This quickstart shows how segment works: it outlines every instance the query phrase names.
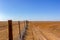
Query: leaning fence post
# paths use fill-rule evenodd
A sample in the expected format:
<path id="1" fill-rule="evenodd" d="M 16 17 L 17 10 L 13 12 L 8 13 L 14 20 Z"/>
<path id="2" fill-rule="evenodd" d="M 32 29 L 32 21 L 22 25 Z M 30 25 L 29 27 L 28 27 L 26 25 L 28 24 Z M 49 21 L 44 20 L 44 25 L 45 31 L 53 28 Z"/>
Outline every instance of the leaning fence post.
<path id="1" fill-rule="evenodd" d="M 13 36 L 12 29 L 12 20 L 8 20 L 8 24 L 9 36 L 9 40 L 13 40 Z"/>

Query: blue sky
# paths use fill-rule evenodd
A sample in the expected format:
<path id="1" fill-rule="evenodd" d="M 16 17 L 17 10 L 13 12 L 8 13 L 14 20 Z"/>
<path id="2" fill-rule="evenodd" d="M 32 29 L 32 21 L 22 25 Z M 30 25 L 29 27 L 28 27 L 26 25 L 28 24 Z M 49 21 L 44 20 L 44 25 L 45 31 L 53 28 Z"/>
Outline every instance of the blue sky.
<path id="1" fill-rule="evenodd" d="M 0 0 L 0 20 L 6 20 L 10 19 L 15 20 L 31 20 L 44 21 L 60 21 L 60 0 Z"/>

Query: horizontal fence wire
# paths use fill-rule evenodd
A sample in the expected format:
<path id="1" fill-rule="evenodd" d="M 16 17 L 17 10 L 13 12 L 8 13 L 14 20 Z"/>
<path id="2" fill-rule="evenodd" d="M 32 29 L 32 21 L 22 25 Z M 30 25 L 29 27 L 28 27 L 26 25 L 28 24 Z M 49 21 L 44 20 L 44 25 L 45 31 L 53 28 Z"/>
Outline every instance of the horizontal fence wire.
<path id="1" fill-rule="evenodd" d="M 0 24 L 0 29 L 4 27 L 6 28 L 7 27 L 8 29 L 9 25 L 9 24 L 4 25 L 3 23 L 1 26 Z M 19 24 L 17 23 L 13 23 L 12 21 L 12 27 L 18 25 L 17 27 L 19 27 Z"/>
<path id="2" fill-rule="evenodd" d="M 4 24 L 0 25 L 0 29 L 2 27 L 9 27 L 9 23 L 5 25 Z M 20 28 L 19 23 L 14 23 L 14 25 L 12 21 L 12 27 L 18 25 L 18 28 L 19 26 Z M 26 29 L 27 26 L 28 28 L 28 21 L 25 21 L 24 25 L 25 25 L 25 28 L 24 29 Z M 24 34 L 20 36 L 23 36 L 25 35 L 25 32 L 23 33 Z M 24 40 L 23 37 L 20 39 Z M 27 30 L 23 30 L 25 31 L 26 31 Z M 18 22 L 20 22 L 19 20 Z M 25 23 L 26 23 L 27 24 L 25 24 Z M 19 32 L 19 34 L 20 34 L 20 33 Z"/>
<path id="3" fill-rule="evenodd" d="M 0 26 L 1 27 L 5 27 L 9 25 L 2 25 L 4 26 Z M 12 24 L 12 26 L 19 25 L 17 24 Z"/>

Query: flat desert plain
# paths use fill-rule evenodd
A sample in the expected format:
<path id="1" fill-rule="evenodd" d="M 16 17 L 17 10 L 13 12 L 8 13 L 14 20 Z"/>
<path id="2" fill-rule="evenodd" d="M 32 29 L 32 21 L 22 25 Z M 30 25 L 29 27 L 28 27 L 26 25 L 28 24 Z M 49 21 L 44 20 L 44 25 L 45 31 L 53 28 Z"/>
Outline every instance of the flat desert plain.
<path id="1" fill-rule="evenodd" d="M 24 39 L 27 40 L 60 40 L 60 21 L 29 21 L 28 27 L 25 33 L 26 33 Z M 8 38 L 8 22 L 6 21 L 0 21 L 0 40 L 8 40 L 9 36 Z M 20 37 L 19 30 L 19 26 L 17 21 L 13 21 L 12 23 L 13 35 L 13 40 L 19 40 L 20 39 L 19 35 Z M 25 24 L 24 20 L 23 22 L 22 20 L 20 23 L 20 33 L 24 30 Z"/>

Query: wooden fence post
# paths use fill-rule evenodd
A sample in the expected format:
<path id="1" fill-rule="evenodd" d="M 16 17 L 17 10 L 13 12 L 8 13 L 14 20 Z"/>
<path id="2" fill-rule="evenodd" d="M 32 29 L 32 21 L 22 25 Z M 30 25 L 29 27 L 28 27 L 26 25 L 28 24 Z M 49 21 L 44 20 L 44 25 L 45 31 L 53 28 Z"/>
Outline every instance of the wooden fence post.
<path id="1" fill-rule="evenodd" d="M 20 25 L 20 21 L 18 21 L 19 31 L 19 37 L 21 40 L 21 36 Z"/>
<path id="2" fill-rule="evenodd" d="M 28 28 L 28 24 L 29 22 L 30 21 L 26 20 L 26 25 Z"/>
<path id="3" fill-rule="evenodd" d="M 12 27 L 12 20 L 8 20 L 8 24 L 9 36 L 9 40 L 13 40 L 13 36 Z"/>

